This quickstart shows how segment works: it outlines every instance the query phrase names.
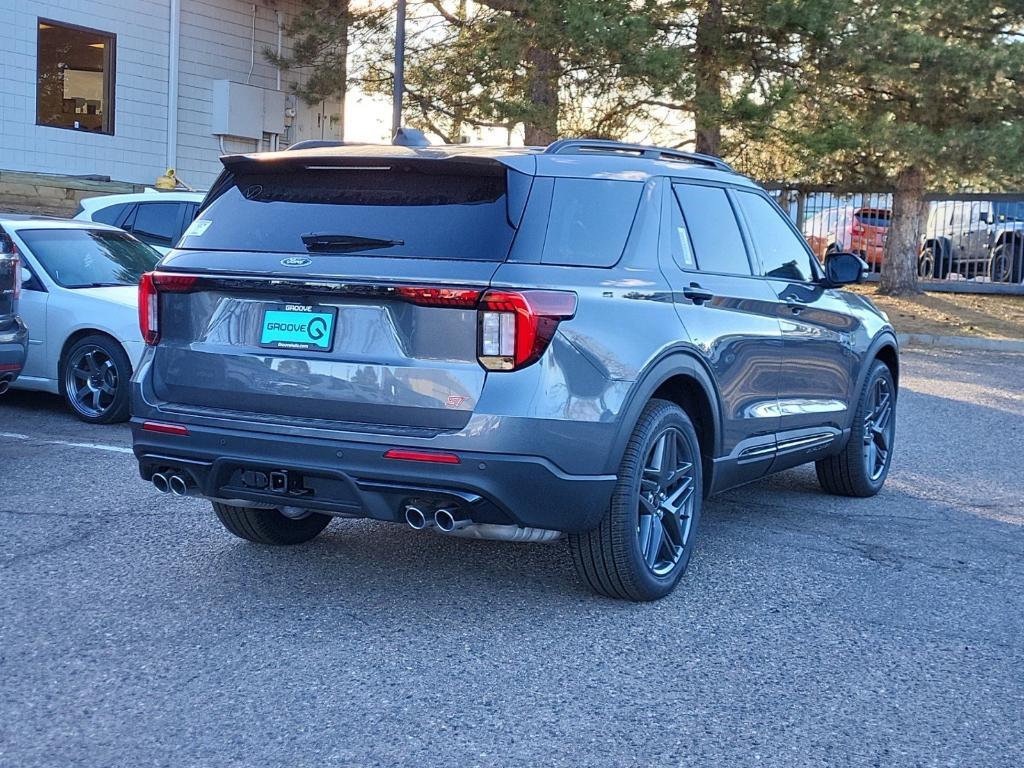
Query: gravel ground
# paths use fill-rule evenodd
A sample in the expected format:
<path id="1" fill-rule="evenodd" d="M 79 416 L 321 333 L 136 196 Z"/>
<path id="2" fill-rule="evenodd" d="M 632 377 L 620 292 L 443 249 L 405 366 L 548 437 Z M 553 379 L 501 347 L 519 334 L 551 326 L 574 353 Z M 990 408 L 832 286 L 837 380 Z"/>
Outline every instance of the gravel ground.
<path id="1" fill-rule="evenodd" d="M 895 465 L 883 493 L 871 500 L 834 499 L 819 492 L 812 468 L 803 467 L 719 496 L 706 506 L 696 553 L 679 591 L 657 604 L 632 605 L 591 596 L 575 578 L 564 546 L 455 541 L 382 523 L 337 521 L 314 544 L 292 549 L 264 549 L 229 537 L 204 503 L 160 496 L 138 479 L 125 427 L 93 428 L 75 421 L 49 396 L 12 393 L 0 401 L 0 735 L 0 766 L 579 766 L 722 765 L 1020 766 L 1024 760 L 1024 356 L 912 351 L 905 354 Z"/>

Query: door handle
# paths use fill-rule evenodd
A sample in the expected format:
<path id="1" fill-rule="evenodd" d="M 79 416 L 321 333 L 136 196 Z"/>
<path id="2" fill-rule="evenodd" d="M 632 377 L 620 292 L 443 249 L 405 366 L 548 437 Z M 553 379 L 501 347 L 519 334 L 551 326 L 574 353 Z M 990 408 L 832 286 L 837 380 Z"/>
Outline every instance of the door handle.
<path id="1" fill-rule="evenodd" d="M 793 315 L 798 315 L 806 308 L 803 304 L 791 302 L 786 303 Z"/>
<path id="2" fill-rule="evenodd" d="M 700 305 L 707 301 L 713 300 L 714 296 L 712 292 L 702 288 L 698 283 L 692 283 L 683 289 L 683 295 L 694 303 Z"/>

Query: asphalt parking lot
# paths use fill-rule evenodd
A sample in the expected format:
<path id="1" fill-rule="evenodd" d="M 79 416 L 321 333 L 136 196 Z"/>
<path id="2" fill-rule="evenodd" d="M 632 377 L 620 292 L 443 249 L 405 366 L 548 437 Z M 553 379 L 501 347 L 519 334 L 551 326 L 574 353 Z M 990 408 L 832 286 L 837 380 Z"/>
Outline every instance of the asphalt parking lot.
<path id="1" fill-rule="evenodd" d="M 0 405 L 0 766 L 538 765 L 594 766 L 721 765 L 1021 766 L 1024 751 L 1024 356 L 943 352 L 905 353 L 895 464 L 885 490 L 870 501 L 833 498 L 819 492 L 812 468 L 801 468 L 714 498 L 706 508 L 696 553 L 679 591 L 658 604 L 630 605 L 592 596 L 576 579 L 564 546 L 455 541 L 382 523 L 336 521 L 315 543 L 298 548 L 266 550 L 224 533 L 205 503 L 161 496 L 137 479 L 127 428 L 79 424 L 53 397 L 12 392 Z"/>

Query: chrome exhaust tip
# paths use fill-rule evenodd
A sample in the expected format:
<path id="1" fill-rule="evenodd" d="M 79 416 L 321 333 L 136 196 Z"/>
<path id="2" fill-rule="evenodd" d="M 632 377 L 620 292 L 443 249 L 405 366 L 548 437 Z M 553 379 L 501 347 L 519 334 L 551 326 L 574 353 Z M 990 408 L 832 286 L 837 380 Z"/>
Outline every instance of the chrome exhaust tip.
<path id="1" fill-rule="evenodd" d="M 173 495 L 180 496 L 184 496 L 188 495 L 188 482 L 182 475 L 174 474 L 169 477 L 167 481 L 170 491 Z"/>
<path id="2" fill-rule="evenodd" d="M 5 394 L 9 389 L 12 382 L 12 377 L 6 376 L 0 379 L 0 395 Z"/>
<path id="3" fill-rule="evenodd" d="M 170 489 L 167 476 L 162 473 L 154 473 L 151 478 L 152 485 L 161 493 L 168 493 Z"/>
<path id="4" fill-rule="evenodd" d="M 441 531 L 448 533 L 466 527 L 471 524 L 471 520 L 457 512 L 446 508 L 441 508 L 435 511 L 434 522 Z"/>
<path id="5" fill-rule="evenodd" d="M 406 505 L 404 513 L 405 520 L 411 529 L 418 530 L 424 530 L 434 524 L 434 518 L 427 514 L 419 508 L 413 505 Z"/>

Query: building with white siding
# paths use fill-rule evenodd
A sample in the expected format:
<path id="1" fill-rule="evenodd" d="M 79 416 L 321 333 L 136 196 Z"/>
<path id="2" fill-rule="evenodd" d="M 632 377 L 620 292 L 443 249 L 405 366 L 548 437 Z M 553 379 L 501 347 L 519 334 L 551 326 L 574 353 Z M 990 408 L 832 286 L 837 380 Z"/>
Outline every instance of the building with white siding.
<path id="1" fill-rule="evenodd" d="M 0 0 L 0 157 L 0 171 L 100 176 L 123 182 L 150 184 L 170 166 L 192 187 L 207 188 L 220 168 L 219 154 L 272 148 L 308 138 L 338 138 L 338 104 L 308 105 L 288 92 L 297 74 L 277 71 L 265 58 L 264 49 L 289 51 L 289 40 L 281 31 L 300 0 L 16 0 Z"/>

